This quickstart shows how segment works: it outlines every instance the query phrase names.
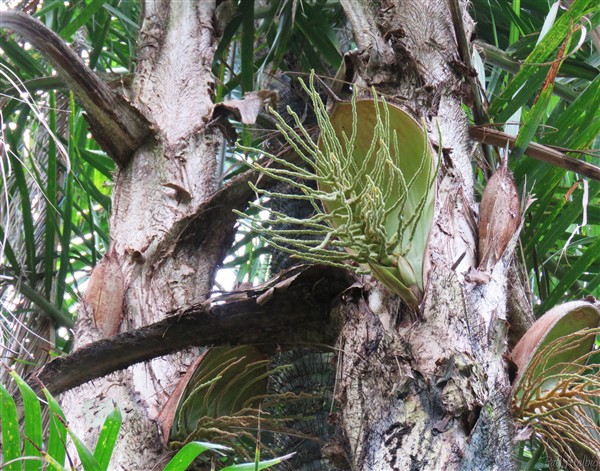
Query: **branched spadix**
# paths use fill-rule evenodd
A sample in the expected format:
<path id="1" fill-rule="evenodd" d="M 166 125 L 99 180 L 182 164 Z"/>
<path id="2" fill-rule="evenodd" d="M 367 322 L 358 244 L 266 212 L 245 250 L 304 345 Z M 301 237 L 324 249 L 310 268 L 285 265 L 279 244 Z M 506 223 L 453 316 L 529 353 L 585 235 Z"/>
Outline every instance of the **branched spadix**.
<path id="1" fill-rule="evenodd" d="M 306 219 L 293 218 L 281 212 L 270 210 L 261 203 L 252 203 L 257 215 L 264 210 L 269 211 L 269 219 L 241 214 L 252 228 L 276 248 L 306 260 L 338 266 L 346 266 L 352 260 L 359 270 L 370 272 L 411 306 L 417 307 L 422 297 L 424 282 L 423 266 L 433 215 L 438 157 L 433 152 L 424 129 L 408 113 L 378 97 L 373 89 L 373 99 L 358 99 L 356 92 L 350 102 L 338 102 L 330 115 L 314 86 L 314 75 L 311 75 L 308 86 L 302 82 L 302 86 L 312 100 L 320 138 L 315 142 L 297 114 L 288 107 L 294 127 L 273 109 L 279 131 L 298 157 L 296 163 L 258 149 L 240 146 L 242 150 L 265 155 L 273 161 L 269 166 L 253 161 L 249 165 L 275 180 L 286 183 L 299 190 L 293 194 L 252 187 L 258 194 L 270 198 L 300 199 L 308 201 L 314 209 L 314 215 Z"/>

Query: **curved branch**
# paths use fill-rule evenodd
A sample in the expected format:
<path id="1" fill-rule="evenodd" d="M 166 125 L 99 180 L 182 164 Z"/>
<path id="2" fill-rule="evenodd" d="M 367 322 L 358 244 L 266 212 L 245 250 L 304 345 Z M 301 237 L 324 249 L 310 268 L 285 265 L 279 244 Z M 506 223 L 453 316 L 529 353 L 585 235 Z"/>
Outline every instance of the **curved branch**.
<path id="1" fill-rule="evenodd" d="M 150 124 L 143 115 L 122 97 L 109 88 L 107 84 L 100 80 L 66 44 L 60 37 L 38 20 L 27 14 L 16 11 L 0 12 L 0 28 L 7 28 L 17 33 L 39 50 L 52 65 L 79 99 L 86 112 L 94 137 L 104 150 L 121 166 L 125 166 L 129 161 L 133 153 L 147 140 L 151 133 Z"/>
<path id="2" fill-rule="evenodd" d="M 263 286 L 251 290 L 227 294 L 211 305 L 199 304 L 178 312 L 166 319 L 130 332 L 125 332 L 86 346 L 67 356 L 60 357 L 45 365 L 37 374 L 37 378 L 52 394 L 59 394 L 94 379 L 137 363 L 195 346 L 254 344 L 278 345 L 293 344 L 332 344 L 338 332 L 331 315 L 331 303 L 353 282 L 348 270 L 319 265 L 308 266 L 304 265 L 291 269 L 278 279 Z"/>
<path id="3" fill-rule="evenodd" d="M 536 143 L 530 143 L 524 153 L 531 158 L 571 171 L 595 180 L 600 181 L 600 167 L 594 165 L 568 156 L 561 152 L 549 147 Z M 479 142 L 503 148 L 508 145 L 510 149 L 513 149 L 516 139 L 515 137 L 489 127 L 483 126 L 474 126 L 469 129 L 469 134 L 471 138 Z"/>

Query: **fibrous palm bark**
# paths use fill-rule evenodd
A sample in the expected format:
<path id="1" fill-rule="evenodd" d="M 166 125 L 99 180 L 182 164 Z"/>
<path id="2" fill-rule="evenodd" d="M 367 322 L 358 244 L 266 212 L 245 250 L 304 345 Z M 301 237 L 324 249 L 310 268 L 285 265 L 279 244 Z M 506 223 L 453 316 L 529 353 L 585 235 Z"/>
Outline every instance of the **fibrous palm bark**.
<path id="1" fill-rule="evenodd" d="M 135 108 L 139 109 L 151 124 L 152 137 L 134 151 L 117 176 L 113 196 L 113 214 L 111 220 L 112 249 L 121 268 L 125 282 L 122 330 L 130 330 L 162 319 L 169 310 L 208 299 L 216 267 L 221 260 L 231 233 L 219 235 L 187 229 L 194 224 L 190 220 L 217 189 L 216 149 L 219 143 L 219 133 L 208 126 L 212 109 L 211 91 L 214 84 L 211 68 L 216 39 L 212 24 L 215 5 L 212 1 L 192 2 L 145 2 L 138 47 L 138 62 L 129 99 Z M 163 452 L 155 420 L 179 378 L 194 358 L 194 354 L 186 351 L 112 374 L 68 393 L 63 401 L 77 432 L 98 431 L 89 417 L 105 417 L 106 396 L 112 397 L 126 414 L 123 433 L 116 450 L 113 469 L 151 469 Z M 77 331 L 77 347 L 82 346 L 99 338 L 88 308 L 82 309 Z M 234 217 L 229 217 L 229 226 L 233 227 Z"/>

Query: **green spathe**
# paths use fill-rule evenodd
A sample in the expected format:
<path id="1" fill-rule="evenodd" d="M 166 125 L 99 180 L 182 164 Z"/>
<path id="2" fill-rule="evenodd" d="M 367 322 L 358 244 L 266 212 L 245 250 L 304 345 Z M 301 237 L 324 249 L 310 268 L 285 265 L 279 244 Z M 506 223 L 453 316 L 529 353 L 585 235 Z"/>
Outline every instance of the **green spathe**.
<path id="1" fill-rule="evenodd" d="M 423 263 L 433 218 L 434 200 L 435 165 L 432 152 L 423 129 L 414 119 L 401 109 L 376 96 L 371 100 L 354 100 L 350 103 L 337 103 L 330 117 L 331 131 L 322 133 L 318 143 L 325 155 L 335 155 L 335 151 L 341 149 L 341 154 L 346 161 L 346 168 L 337 170 L 351 173 L 352 190 L 358 194 L 357 202 L 361 204 L 354 219 L 363 223 L 365 239 L 374 247 L 366 264 L 377 278 L 412 305 L 421 297 L 424 286 Z M 344 202 L 336 200 L 323 203 L 329 212 L 343 215 Z M 344 217 L 334 217 L 334 226 L 344 225 Z"/>
<path id="2" fill-rule="evenodd" d="M 579 370 L 581 366 L 581 359 L 594 350 L 595 336 L 585 336 L 579 341 L 574 343 L 568 348 L 550 348 L 553 343 L 577 333 L 583 333 L 587 329 L 595 329 L 600 327 L 600 312 L 595 305 L 586 301 L 572 301 L 554 307 L 538 319 L 518 343 L 511 353 L 511 358 L 518 368 L 518 372 L 513 389 L 513 395 L 518 399 L 523 393 L 523 380 L 539 382 L 541 392 L 545 392 L 555 387 L 557 380 L 556 372 L 559 371 L 562 376 Z"/>

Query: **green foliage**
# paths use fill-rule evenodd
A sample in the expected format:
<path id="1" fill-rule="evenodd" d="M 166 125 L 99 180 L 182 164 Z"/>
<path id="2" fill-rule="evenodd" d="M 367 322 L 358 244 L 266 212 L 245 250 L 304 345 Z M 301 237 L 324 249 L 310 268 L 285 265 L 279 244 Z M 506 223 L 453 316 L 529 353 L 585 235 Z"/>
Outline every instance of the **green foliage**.
<path id="1" fill-rule="evenodd" d="M 598 135 L 600 131 L 600 82 L 598 52 L 591 41 L 581 42 L 581 25 L 590 31 L 598 26 L 600 7 L 598 3 L 585 0 L 571 3 L 568 11 L 562 11 L 557 4 L 527 0 L 504 2 L 493 0 L 475 0 L 473 9 L 478 25 L 478 37 L 501 49 L 495 50 L 482 43 L 478 46 L 488 67 L 479 77 L 490 103 L 489 120 L 503 125 L 508 120 L 517 121 L 519 150 L 512 157 L 520 156 L 530 141 L 574 151 L 570 156 L 597 164 Z M 535 306 L 540 314 L 562 301 L 580 298 L 588 294 L 600 295 L 600 260 L 598 199 L 600 188 L 599 182 L 583 180 L 577 175 L 522 156 L 509 161 L 518 185 L 536 197 L 526 216 L 522 234 L 522 254 L 531 277 Z M 587 337 L 585 346 L 574 347 L 584 334 L 573 334 L 577 326 L 567 322 L 570 330 L 552 338 L 556 343 L 533 361 L 542 372 L 528 368 L 525 380 L 529 394 L 524 398 L 520 386 L 516 410 L 525 431 L 534 431 L 531 445 L 520 447 L 519 456 L 525 469 L 547 469 L 546 458 L 570 460 L 574 444 L 561 441 L 594 439 L 594 433 L 584 435 L 599 424 L 598 414 L 590 413 L 589 407 L 583 416 L 578 405 L 589 401 L 597 389 L 597 368 L 584 366 L 591 338 Z M 540 386 L 558 381 L 556 388 L 548 390 Z M 560 67 L 556 76 L 551 67 Z M 569 362 L 560 356 L 571 355 Z M 577 430 L 568 429 L 571 423 Z"/>
<path id="2" fill-rule="evenodd" d="M 64 89 L 64 85 L 35 49 L 25 48 L 19 36 L 0 34 L 0 103 L 3 126 L 0 149 L 2 160 L 0 172 L 0 329 L 4 346 L 13 352 L 20 372 L 25 373 L 29 367 L 24 358 L 44 363 L 50 350 L 69 349 L 68 337 L 60 327 L 72 328 L 78 300 L 81 295 L 79 287 L 104 252 L 109 241 L 108 221 L 114 164 L 90 137 L 82 109 Z M 69 40 L 76 39 L 75 48 L 86 57 L 91 68 L 108 76 L 112 80 L 129 71 L 138 29 L 139 3 L 126 1 L 87 2 L 79 0 L 68 3 L 49 0 L 34 15 Z M 56 343 L 48 343 L 48 338 L 56 338 Z"/>
<path id="3" fill-rule="evenodd" d="M 5 387 L 0 383 L 0 427 L 2 431 L 2 454 L 4 461 L 3 469 L 10 471 L 20 471 L 23 464 L 27 470 L 45 469 L 44 462 L 51 469 L 57 471 L 66 471 L 65 463 L 67 440 L 67 434 L 74 445 L 84 471 L 106 471 L 110 469 L 110 461 L 117 442 L 122 423 L 121 413 L 116 406 L 106 418 L 101 429 L 94 451 L 90 450 L 69 427 L 60 406 L 47 390 L 43 389 L 50 418 L 49 426 L 44 435 L 41 409 L 42 401 L 19 375 L 11 370 L 10 375 L 17 386 L 23 402 L 22 410 L 24 426 L 22 432 L 19 423 L 19 411 L 14 400 Z M 219 444 L 193 441 L 187 444 L 175 455 L 165 467 L 163 471 L 185 471 L 196 458 L 208 450 L 222 454 L 233 449 Z M 266 461 L 233 464 L 221 469 L 231 471 L 254 470 L 266 469 L 288 459 L 293 455 L 288 455 Z"/>
<path id="4" fill-rule="evenodd" d="M 15 461 L 21 456 L 21 436 L 19 428 L 18 416 L 15 402 L 7 390 L 0 383 L 0 418 L 2 421 L 2 432 L 3 456 L 5 463 L 5 468 L 9 471 L 18 471 L 21 465 Z"/>
<path id="5" fill-rule="evenodd" d="M 372 273 L 413 307 L 418 305 L 424 289 L 423 266 L 433 214 L 437 167 L 425 132 L 408 114 L 375 95 L 373 100 L 358 100 L 355 93 L 351 104 L 339 103 L 330 117 L 314 86 L 314 73 L 310 81 L 310 88 L 302 85 L 312 100 L 321 136 L 316 144 L 296 113 L 288 108 L 297 128 L 292 128 L 279 114 L 272 110 L 278 121 L 278 128 L 301 162 L 299 163 L 264 152 L 278 166 L 266 166 L 256 161 L 248 164 L 269 177 L 300 189 L 300 194 L 284 194 L 251 186 L 255 191 L 270 198 L 284 198 L 309 201 L 316 213 L 308 219 L 298 219 L 270 209 L 271 217 L 267 223 L 259 217 L 250 217 L 253 227 L 267 238 L 270 244 L 299 258 L 345 267 L 345 260 L 352 260 Z M 253 208 L 270 211 L 259 203 L 252 203 Z M 299 225 L 301 229 L 286 229 L 290 224 Z M 241 146 L 244 150 L 257 152 L 261 150 Z M 316 189 L 307 182 L 316 182 Z"/>
<path id="6" fill-rule="evenodd" d="M 223 2 L 217 10 L 217 19 L 222 22 L 223 33 L 216 51 L 213 72 L 223 83 L 217 87 L 217 101 L 221 101 L 225 96 L 240 86 L 244 92 L 252 91 L 255 85 L 259 88 L 280 70 L 286 70 L 286 60 L 291 63 L 297 62 L 302 70 L 314 69 L 320 72 L 331 73 L 338 68 L 342 61 L 340 42 L 335 28 L 343 24 L 343 16 L 339 2 L 307 1 L 298 2 L 294 0 L 270 1 L 259 5 L 253 0 L 243 0 L 236 9 L 232 1 Z M 238 63 L 235 58 L 238 53 L 241 57 Z M 226 79 L 226 70 L 231 71 Z"/>
<path id="7" fill-rule="evenodd" d="M 42 339 L 53 338 L 57 326 L 71 326 L 82 283 L 109 243 L 108 220 L 114 164 L 89 136 L 82 110 L 67 93 L 62 82 L 34 49 L 24 48 L 21 39 L 3 32 L 0 36 L 0 106 L 2 110 L 2 165 L 0 187 L 0 308 L 3 342 L 19 370 L 25 371 L 32 362 L 44 362 L 47 348 L 66 349 L 65 338 L 58 335 L 56 346 Z M 598 149 L 600 95 L 599 54 L 590 40 L 578 45 L 581 23 L 590 30 L 600 23 L 600 6 L 593 0 L 575 0 L 566 12 L 550 1 L 528 0 L 472 0 L 479 39 L 500 49 L 493 55 L 484 43 L 477 46 L 486 64 L 479 76 L 489 102 L 489 121 L 501 125 L 520 116 L 519 154 L 530 141 L 572 149 L 572 156 L 593 163 Z M 288 88 L 280 72 L 304 73 L 311 69 L 332 76 L 352 42 L 345 37 L 345 21 L 338 1 L 258 1 L 246 0 L 219 2 L 232 11 L 217 18 L 223 28 L 213 68 L 218 79 L 214 100 L 280 80 Z M 537 197 L 526 217 L 522 239 L 523 253 L 538 311 L 543 312 L 560 301 L 592 294 L 600 298 L 600 184 L 522 156 L 509 162 L 519 187 Z M 141 2 L 124 0 L 45 0 L 33 14 L 68 41 L 108 82 L 126 82 L 133 68 Z M 250 233 L 242 234 L 235 247 L 246 249 L 228 263 L 240 267 L 240 276 L 255 280 L 264 279 L 267 247 Z M 47 397 L 51 411 L 47 447 L 40 457 L 57 470 L 64 464 L 64 443 L 68 434 L 58 406 Z M 20 436 L 9 393 L 0 388 L 4 457 L 20 458 L 24 442 L 12 438 Z M 406 269 L 401 263 L 391 263 L 391 280 L 383 270 L 379 275 L 398 288 L 398 277 L 420 281 L 418 262 Z M 33 422 L 26 423 L 30 454 L 40 442 Z M 264 135 L 241 127 L 245 143 L 254 138 L 253 147 L 260 147 Z M 358 255 L 333 251 L 338 262 Z M 549 69 L 557 59 L 561 65 L 555 79 Z M 563 57 L 559 57 L 559 47 L 570 40 Z M 371 206 L 385 197 L 373 192 Z M 21 469 L 21 462 L 5 465 L 6 469 Z M 101 465 L 107 458 L 94 456 L 98 448 L 90 455 Z M 369 226 L 377 228 L 375 212 Z M 340 226 L 333 226 L 326 230 L 336 232 Z M 260 219 L 257 208 L 251 217 Z"/>
<path id="8" fill-rule="evenodd" d="M 3 436 L 3 455 L 7 469 L 21 470 L 21 460 L 26 464 L 26 469 L 42 469 L 44 461 L 54 470 L 64 470 L 66 435 L 68 434 L 73 441 L 84 470 L 108 470 L 108 464 L 120 426 L 120 415 L 117 411 L 110 415 L 105 422 L 102 433 L 105 437 L 104 441 L 99 441 L 96 450 L 97 456 L 88 449 L 67 426 L 60 408 L 47 390 L 43 391 L 49 406 L 50 420 L 49 438 L 45 440 L 42 433 L 43 427 L 40 401 L 33 390 L 13 371 L 9 374 L 17 385 L 23 401 L 23 412 L 24 428 L 22 433 L 19 426 L 17 406 L 4 386 L 0 385 L 0 395 L 2 399 L 0 420 Z M 96 459 L 102 455 L 102 463 Z M 118 419 L 116 428 L 112 423 Z"/>
<path id="9" fill-rule="evenodd" d="M 532 141 L 573 151 L 570 156 L 594 163 L 599 143 L 597 138 L 600 131 L 600 75 L 598 69 L 598 54 L 591 41 L 580 42 L 582 24 L 589 31 L 599 25 L 600 7 L 597 2 L 584 0 L 573 2 L 568 11 L 552 10 L 543 2 L 524 0 L 520 1 L 520 14 L 513 13 L 510 2 L 475 0 L 473 11 L 478 22 L 478 36 L 502 49 L 503 57 L 481 46 L 488 67 L 485 77 L 480 75 L 490 102 L 490 120 L 500 124 L 519 117 L 512 114 L 521 110 L 522 125 L 518 137 L 519 150 L 514 155 L 522 154 L 524 148 Z M 600 296 L 600 266 L 598 202 L 600 187 L 599 182 L 583 180 L 577 175 L 529 158 L 518 158 L 509 162 L 517 183 L 522 189 L 535 195 L 536 200 L 529 209 L 522 232 L 523 256 L 531 274 L 534 294 L 539 302 L 536 306 L 540 313 L 563 301 L 579 298 L 588 294 Z M 557 77 L 553 78 L 551 68 L 560 64 Z M 565 56 L 560 56 L 560 48 L 566 42 Z M 510 30 L 519 32 L 510 36 Z"/>

